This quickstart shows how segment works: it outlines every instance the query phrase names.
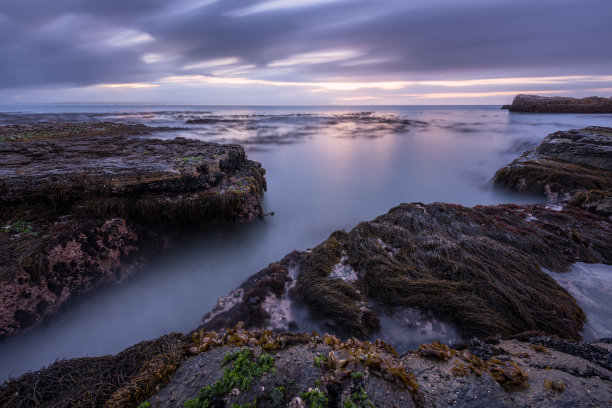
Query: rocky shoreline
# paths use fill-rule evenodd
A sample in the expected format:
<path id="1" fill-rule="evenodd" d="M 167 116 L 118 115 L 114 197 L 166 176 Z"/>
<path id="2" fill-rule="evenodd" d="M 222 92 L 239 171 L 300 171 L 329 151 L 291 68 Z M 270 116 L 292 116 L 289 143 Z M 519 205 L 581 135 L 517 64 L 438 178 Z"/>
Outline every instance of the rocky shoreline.
<path id="1" fill-rule="evenodd" d="M 603 183 L 595 191 L 590 183 L 593 172 L 608 172 L 611 161 L 609 146 L 610 128 L 588 128 L 549 135 L 540 146 L 507 166 L 522 175 L 525 160 L 555 162 L 554 166 L 539 166 L 523 184 L 534 188 L 521 190 L 539 194 L 558 193 L 555 204 L 477 206 L 472 208 L 451 204 L 404 203 L 371 221 L 358 224 L 352 231 L 337 231 L 312 250 L 295 251 L 246 280 L 241 286 L 219 301 L 190 335 L 171 334 L 133 346 L 114 356 L 65 360 L 10 381 L 0 387 L 0 406 L 15 407 L 46 406 L 222 407 L 226 406 L 259 407 L 429 407 L 446 406 L 469 407 L 597 407 L 612 404 L 612 339 L 601 339 L 593 343 L 582 342 L 580 333 L 586 317 L 574 298 L 541 268 L 562 272 L 575 262 L 612 264 L 612 222 L 601 203 L 610 198 L 610 186 Z M 450 346 L 434 341 L 399 355 L 392 345 L 374 338 L 384 327 L 381 314 L 398 314 L 403 310 L 415 310 L 455 326 L 466 341 Z M 311 320 L 332 335 L 306 331 L 295 312 L 306 310 Z M 561 166 L 575 166 L 570 182 L 563 184 L 555 174 Z M 515 184 L 496 175 L 494 183 L 516 189 Z"/>
<path id="2" fill-rule="evenodd" d="M 514 99 L 511 105 L 504 105 L 501 109 L 507 109 L 512 112 L 541 113 L 612 113 L 612 98 L 598 97 L 575 98 L 555 96 L 551 97 L 546 97 L 535 95 L 518 94 Z"/>
<path id="3" fill-rule="evenodd" d="M 264 171 L 259 163 L 248 160 L 241 146 L 206 143 L 180 138 L 165 141 L 148 137 L 161 129 L 111 123 L 43 123 L 0 127 L 0 207 L 0 282 L 0 338 L 16 334 L 36 326 L 73 300 L 101 285 L 118 282 L 135 273 L 146 259 L 147 252 L 167 248 L 175 235 L 220 223 L 247 222 L 263 214 L 260 203 L 265 187 Z"/>

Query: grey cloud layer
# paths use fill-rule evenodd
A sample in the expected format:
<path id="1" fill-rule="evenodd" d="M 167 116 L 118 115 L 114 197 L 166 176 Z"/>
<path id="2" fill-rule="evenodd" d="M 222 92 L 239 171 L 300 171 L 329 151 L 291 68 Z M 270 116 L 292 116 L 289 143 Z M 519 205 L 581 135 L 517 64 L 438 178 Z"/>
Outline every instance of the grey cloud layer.
<path id="1" fill-rule="evenodd" d="M 456 77 L 539 75 L 611 74 L 612 58 L 612 0 L 544 0 L 540 1 L 424 0 L 344 0 L 298 8 L 287 8 L 237 16 L 235 12 L 254 5 L 253 0 L 218 0 L 198 8 L 196 1 L 125 0 L 22 0 L 0 4 L 0 88 L 12 88 L 47 85 L 82 86 L 103 83 L 152 81 L 165 76 L 189 74 L 208 74 L 212 69 L 184 70 L 183 66 L 210 59 L 236 57 L 244 64 L 261 68 L 253 75 L 270 80 L 310 81 L 329 78 L 382 80 L 437 79 L 452 74 Z M 280 70 L 264 69 L 269 63 L 298 55 L 327 50 L 352 50 L 359 54 L 351 60 L 298 66 Z M 153 38 L 122 45 L 113 44 L 110 40 L 122 35 L 135 37 L 145 34 Z M 160 54 L 166 62 L 146 64 L 141 58 L 146 53 Z"/>

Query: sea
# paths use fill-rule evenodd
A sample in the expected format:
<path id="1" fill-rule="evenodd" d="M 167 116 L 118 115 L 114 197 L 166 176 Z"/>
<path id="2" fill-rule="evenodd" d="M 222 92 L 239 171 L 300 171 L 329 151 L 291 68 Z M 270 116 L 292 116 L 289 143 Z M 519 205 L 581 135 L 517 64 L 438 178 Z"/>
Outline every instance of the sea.
<path id="1" fill-rule="evenodd" d="M 65 312 L 40 327 L 0 343 L 0 379 L 7 379 L 46 366 L 58 359 L 113 354 L 133 344 L 174 331 L 187 332 L 197 327 L 203 315 L 213 308 L 219 296 L 225 296 L 248 277 L 294 250 L 310 249 L 339 229 L 349 230 L 361 221 L 370 220 L 403 202 L 445 202 L 465 205 L 543 202 L 544 198 L 522 195 L 494 188 L 490 181 L 495 171 L 538 143 L 551 132 L 589 126 L 612 126 L 612 114 L 513 114 L 496 106 L 195 106 L 67 104 L 1 106 L 0 125 L 44 121 L 109 121 L 171 127 L 182 129 L 158 132 L 153 137 L 166 138 L 185 137 L 209 142 L 242 144 L 249 158 L 261 162 L 266 171 L 268 188 L 263 200 L 264 212 L 275 214 L 248 224 L 220 227 L 182 238 L 172 251 L 153 258 L 139 274 L 123 283 L 86 295 Z M 574 295 L 588 315 L 585 340 L 612 336 L 612 266 L 579 264 L 565 275 L 547 271 Z M 399 317 L 383 316 L 381 337 L 408 348 L 436 339 L 450 342 L 460 340 L 453 327 L 408 309 Z"/>

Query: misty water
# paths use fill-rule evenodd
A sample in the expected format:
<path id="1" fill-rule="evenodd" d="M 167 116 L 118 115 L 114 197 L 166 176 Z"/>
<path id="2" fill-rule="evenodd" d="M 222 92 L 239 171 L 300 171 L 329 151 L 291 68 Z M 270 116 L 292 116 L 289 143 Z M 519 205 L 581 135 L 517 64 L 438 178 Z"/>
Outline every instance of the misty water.
<path id="1" fill-rule="evenodd" d="M 48 105 L 36 106 L 0 107 L 0 124 L 45 120 L 77 121 L 106 120 L 161 126 L 181 126 L 185 130 L 161 132 L 155 137 L 170 138 L 179 136 L 214 142 L 243 144 L 250 159 L 262 162 L 269 187 L 263 201 L 264 212 L 274 211 L 275 215 L 249 224 L 218 228 L 182 239 L 173 250 L 154 259 L 135 277 L 123 283 L 88 295 L 69 310 L 42 327 L 0 343 L 0 377 L 16 376 L 30 369 L 38 369 L 57 359 L 115 353 L 137 342 L 174 331 L 186 332 L 196 327 L 204 314 L 211 310 L 219 296 L 224 296 L 249 276 L 295 249 L 303 250 L 314 246 L 336 229 L 350 229 L 359 222 L 371 219 L 402 202 L 448 202 L 466 205 L 533 202 L 539 199 L 493 189 L 489 181 L 495 171 L 553 131 L 596 125 L 612 125 L 612 115 L 571 115 L 510 114 L 496 106 L 356 107 L 266 107 Z M 438 338 L 447 341 L 459 339 L 452 327 L 405 309 L 396 316 L 382 316 L 383 330 L 380 336 L 407 347 Z M 612 274 L 609 266 L 600 266 L 602 276 Z M 610 307 L 610 298 L 602 296 L 596 299 Z M 186 124 L 189 119 L 199 119 L 204 123 Z M 588 299 L 588 282 L 581 287 Z M 566 275 L 570 286 L 574 275 Z"/>

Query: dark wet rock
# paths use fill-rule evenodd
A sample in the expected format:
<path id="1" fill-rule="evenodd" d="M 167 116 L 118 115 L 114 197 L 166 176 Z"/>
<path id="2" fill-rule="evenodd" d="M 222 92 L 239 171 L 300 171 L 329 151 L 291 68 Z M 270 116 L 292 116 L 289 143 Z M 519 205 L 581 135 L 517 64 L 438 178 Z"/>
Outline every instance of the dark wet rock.
<path id="1" fill-rule="evenodd" d="M 602 347 L 597 346 L 580 342 L 571 342 L 546 336 L 538 336 L 530 338 L 531 343 L 554 349 L 563 353 L 576 356 L 588 361 L 592 362 L 612 372 L 612 352 Z"/>
<path id="2" fill-rule="evenodd" d="M 583 98 L 559 97 L 561 96 L 546 97 L 534 95 L 519 94 L 514 99 L 511 105 L 504 105 L 501 109 L 508 109 L 512 112 L 549 113 L 612 113 L 612 98 L 598 97 L 594 96 Z"/>
<path id="3" fill-rule="evenodd" d="M 477 338 L 473 338 L 466 342 L 462 343 L 454 346 L 453 347 L 458 350 L 467 350 L 473 355 L 485 360 L 489 360 L 495 356 L 501 354 L 501 349 L 492 344 L 488 344 L 488 343 Z M 500 344 L 500 340 L 496 340 L 495 345 Z"/>
<path id="4" fill-rule="evenodd" d="M 586 127 L 588 128 L 556 132 L 547 136 L 540 145 L 533 149 L 527 151 L 508 165 L 497 171 L 493 179 L 494 183 L 503 187 L 529 193 L 538 194 L 556 195 L 558 200 L 568 200 L 570 196 L 580 191 L 599 190 L 608 191 L 612 189 L 612 128 L 602 127 Z"/>
<path id="5" fill-rule="evenodd" d="M 288 310 L 302 305 L 310 312 L 310 316 L 326 329 L 340 335 L 367 338 L 376 332 L 376 326 L 365 324 L 380 312 L 390 313 L 398 306 L 433 314 L 437 319 L 454 324 L 466 338 L 514 334 L 530 330 L 553 334 L 564 338 L 578 339 L 586 317 L 571 295 L 542 270 L 564 271 L 575 261 L 612 264 L 612 250 L 609 239 L 611 226 L 608 219 L 571 206 L 559 211 L 540 205 L 510 205 L 466 207 L 456 205 L 436 203 L 428 205 L 414 203 L 400 205 L 372 221 L 359 224 L 350 232 L 338 231 L 312 250 L 294 257 L 293 273 L 287 275 L 293 282 L 286 282 L 287 294 L 277 302 Z M 266 327 L 287 328 L 291 315 L 282 321 L 266 320 Z M 251 309 L 248 315 L 231 314 L 232 322 L 238 319 L 247 322 L 253 313 Z M 213 318 L 220 322 L 224 317 L 223 307 L 218 307 Z M 240 290 L 256 287 L 254 280 Z M 267 269 L 258 274 L 258 279 L 264 279 Z M 252 327 L 261 327 L 260 321 Z"/>
<path id="6" fill-rule="evenodd" d="M 260 203 L 265 187 L 264 171 L 259 164 L 248 160 L 241 146 L 221 145 L 184 139 L 164 140 L 140 137 L 159 130 L 140 125 L 123 125 L 111 123 L 42 123 L 0 126 L 0 273 L 0 338 L 34 327 L 82 294 L 104 284 L 121 281 L 139 269 L 147 252 L 165 247 L 173 236 L 214 224 L 249 221 L 263 214 Z"/>

